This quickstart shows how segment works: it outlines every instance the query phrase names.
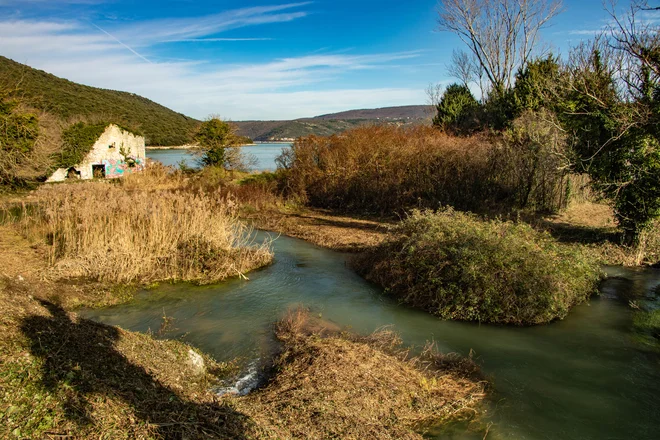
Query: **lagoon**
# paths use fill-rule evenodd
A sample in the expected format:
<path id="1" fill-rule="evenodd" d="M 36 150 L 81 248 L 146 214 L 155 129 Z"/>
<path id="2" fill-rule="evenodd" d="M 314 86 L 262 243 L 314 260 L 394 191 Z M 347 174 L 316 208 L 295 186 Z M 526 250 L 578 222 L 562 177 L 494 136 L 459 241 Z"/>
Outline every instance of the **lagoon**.
<path id="1" fill-rule="evenodd" d="M 252 171 L 273 171 L 277 168 L 275 160 L 281 153 L 283 148 L 291 147 L 291 143 L 259 143 L 261 144 L 249 145 L 241 147 L 242 151 L 246 154 L 256 157 L 256 164 Z M 172 166 L 177 167 L 184 160 L 186 165 L 193 168 L 197 168 L 197 158 L 193 150 L 172 148 L 173 149 L 147 149 L 146 154 L 147 158 L 160 162 L 167 166 Z"/>

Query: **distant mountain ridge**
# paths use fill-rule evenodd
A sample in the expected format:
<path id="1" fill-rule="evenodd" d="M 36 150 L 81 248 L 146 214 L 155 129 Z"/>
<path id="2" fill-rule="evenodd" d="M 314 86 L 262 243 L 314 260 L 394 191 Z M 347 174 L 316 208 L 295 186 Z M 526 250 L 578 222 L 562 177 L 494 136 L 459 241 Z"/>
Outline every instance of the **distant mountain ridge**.
<path id="1" fill-rule="evenodd" d="M 388 107 L 373 109 L 362 109 L 322 115 L 311 118 L 304 118 L 286 121 L 241 121 L 235 122 L 238 128 L 238 133 L 243 136 L 247 136 L 256 141 L 271 141 L 292 140 L 302 136 L 314 135 L 323 136 L 330 136 L 363 125 L 410 125 L 427 123 L 431 119 L 433 107 L 426 105 L 411 105 L 409 106 Z"/>
<path id="2" fill-rule="evenodd" d="M 352 110 L 317 116 L 311 119 L 322 119 L 326 120 L 331 119 L 427 119 L 433 112 L 433 106 L 425 105 L 410 105 L 406 106 L 387 107 L 372 109 L 362 109 Z"/>

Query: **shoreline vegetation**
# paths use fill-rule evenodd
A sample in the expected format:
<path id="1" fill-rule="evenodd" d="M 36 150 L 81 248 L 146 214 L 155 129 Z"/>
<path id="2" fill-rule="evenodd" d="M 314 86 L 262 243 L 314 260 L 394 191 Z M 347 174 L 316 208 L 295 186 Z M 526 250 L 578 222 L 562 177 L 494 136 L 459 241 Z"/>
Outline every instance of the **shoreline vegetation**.
<path id="1" fill-rule="evenodd" d="M 568 58 L 533 56 L 538 33 L 561 9 L 560 2 L 484 2 L 476 9 L 473 2 L 441 1 L 438 18 L 440 29 L 463 35 L 469 52 L 454 51 L 452 70 L 460 82 L 430 93 L 436 112 L 432 125 L 327 122 L 338 135 L 299 137 L 278 159 L 276 173 L 248 174 L 249 160 L 237 147 L 252 140 L 237 135 L 235 126 L 214 116 L 198 122 L 134 95 L 84 87 L 0 58 L 8 73 L 0 91 L 0 189 L 4 194 L 0 211 L 0 433 L 9 438 L 79 437 L 146 438 L 423 438 L 424 431 L 456 417 L 477 422 L 488 388 L 472 360 L 438 353 L 430 347 L 413 357 L 390 330 L 357 336 L 315 320 L 300 308 L 273 327 L 281 349 L 272 359 L 266 384 L 244 397 L 219 397 L 210 391 L 217 380 L 230 378 L 236 365 L 219 363 L 187 345 L 84 320 L 72 312 L 77 306 L 97 307 L 129 301 L 135 289 L 165 282 L 215 283 L 233 276 L 247 279 L 250 271 L 269 264 L 274 257 L 270 244 L 251 241 L 251 227 L 273 230 L 353 255 L 354 268 L 400 301 L 443 318 L 500 325 L 542 325 L 568 316 L 572 307 L 591 298 L 601 277 L 598 264 L 653 265 L 660 264 L 660 54 L 657 27 L 640 19 L 649 5 L 635 1 L 624 18 L 613 9 L 607 32 L 572 49 Z M 60 157 L 81 158 L 97 135 L 98 109 L 103 107 L 111 121 L 145 133 L 148 145 L 200 144 L 200 170 L 167 168 L 151 162 L 144 171 L 113 182 L 99 180 L 40 186 Z M 660 339 L 660 314 L 642 309 L 633 314 L 633 325 L 642 340 L 656 347 Z M 477 85 L 483 93 L 478 101 L 471 93 Z"/>
<path id="2" fill-rule="evenodd" d="M 418 432 L 444 421 L 449 407 L 478 423 L 479 407 L 487 384 L 475 376 L 458 375 L 451 365 L 471 365 L 463 358 L 445 364 L 442 356 L 413 361 L 426 367 L 436 362 L 444 368 L 422 380 L 387 336 L 387 347 L 372 344 L 367 337 L 317 330 L 293 336 L 290 328 L 304 328 L 295 318 L 275 329 L 284 349 L 273 359 L 274 373 L 264 387 L 245 397 L 217 398 L 209 389 L 216 379 L 232 377 L 234 364 L 220 364 L 178 341 L 163 341 L 78 318 L 70 311 L 81 306 L 104 306 L 129 301 L 135 288 L 161 280 L 191 280 L 201 283 L 214 282 L 228 276 L 249 276 L 248 270 L 267 263 L 272 256 L 266 244 L 253 244 L 244 240 L 252 226 L 295 236 L 328 248 L 360 255 L 378 255 L 394 243 L 401 245 L 389 253 L 395 265 L 402 261 L 403 250 L 416 247 L 413 258 L 423 251 L 417 242 L 400 242 L 415 215 L 376 209 L 353 210 L 312 206 L 305 199 L 320 187 L 295 185 L 296 165 L 271 173 L 249 174 L 210 166 L 197 171 L 176 170 L 153 163 L 145 171 L 114 182 L 98 181 L 46 185 L 33 192 L 3 199 L 0 260 L 3 264 L 0 290 L 6 309 L 1 323 L 8 337 L 0 345 L 0 382 L 5 389 L 15 390 L 0 401 L 0 407 L 7 437 L 38 437 L 50 434 L 84 436 L 108 431 L 119 436 L 167 437 L 300 438 L 328 435 L 369 438 L 420 438 Z M 536 324 L 564 317 L 572 305 L 586 299 L 593 291 L 592 260 L 610 263 L 632 253 L 614 242 L 617 233 L 610 209 L 582 194 L 553 215 L 518 209 L 506 214 L 511 220 L 495 220 L 500 213 L 446 215 L 447 227 L 481 231 L 474 236 L 463 235 L 465 262 L 483 271 L 481 286 L 489 286 L 491 273 L 469 255 L 471 249 L 483 249 L 483 238 L 509 240 L 514 244 L 495 249 L 504 279 L 532 282 L 526 302 L 545 297 L 542 309 L 521 317 L 510 317 L 496 296 L 489 296 L 493 310 L 441 316 L 495 323 Z M 411 412 L 409 402 L 389 395 L 391 377 L 419 378 L 404 385 L 413 391 L 422 383 L 425 403 Z M 363 385 L 351 403 L 341 399 L 357 373 L 356 364 L 384 374 L 382 381 Z M 552 272 L 578 254 L 585 261 L 567 275 Z M 387 418 L 372 405 L 373 396 L 382 396 L 396 418 Z M 315 392 L 306 397 L 310 385 L 327 387 L 331 401 L 314 400 Z M 121 258 L 124 251 L 148 263 L 138 271 Z M 536 269 L 518 263 L 531 253 L 547 263 Z M 325 415 L 320 424 L 309 423 L 309 404 Z M 311 141 L 304 138 L 283 154 L 294 165 L 296 149 Z M 450 288 L 477 292 L 474 279 Z M 654 335 L 653 318 L 638 324 L 648 335 Z M 153 363 L 143 355 L 156 352 L 170 363 Z M 189 225 L 175 230 L 155 221 L 177 215 L 165 223 Z M 108 365 L 119 365 L 120 376 L 105 377 Z M 446 248 L 438 237 L 430 240 L 433 252 Z M 379 257 L 362 267 L 365 272 L 377 270 Z M 207 369 L 203 375 L 193 367 L 201 356 Z M 302 388 L 297 397 L 284 391 L 293 384 Z M 379 180 L 383 185 L 392 169 L 382 168 Z M 340 371 L 345 381 L 328 377 L 328 371 Z M 374 435 L 359 431 L 369 419 Z M 34 406 L 44 422 L 36 423 L 30 411 Z M 72 350 L 55 350 L 66 340 Z M 237 255 L 247 259 L 245 264 L 222 264 L 236 262 Z M 363 148 L 359 141 L 344 154 Z M 301 374 L 309 376 L 311 382 L 299 383 Z M 550 235 L 534 231 L 531 226 L 550 231 Z M 450 406 L 438 406 L 438 395 Z M 416 263 L 407 276 L 416 277 Z M 91 339 L 99 349 L 84 346 Z M 146 217 L 139 212 L 163 213 Z M 439 273 L 437 279 L 451 279 Z"/>

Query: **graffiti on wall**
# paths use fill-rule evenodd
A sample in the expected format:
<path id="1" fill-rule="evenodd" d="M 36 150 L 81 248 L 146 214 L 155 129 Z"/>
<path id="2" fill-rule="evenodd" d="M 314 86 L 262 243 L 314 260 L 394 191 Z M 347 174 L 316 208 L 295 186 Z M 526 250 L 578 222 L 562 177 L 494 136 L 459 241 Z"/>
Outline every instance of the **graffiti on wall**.
<path id="1" fill-rule="evenodd" d="M 108 159 L 103 161 L 105 168 L 105 178 L 118 178 L 130 173 L 144 171 L 144 159 L 127 157 L 126 160 Z"/>

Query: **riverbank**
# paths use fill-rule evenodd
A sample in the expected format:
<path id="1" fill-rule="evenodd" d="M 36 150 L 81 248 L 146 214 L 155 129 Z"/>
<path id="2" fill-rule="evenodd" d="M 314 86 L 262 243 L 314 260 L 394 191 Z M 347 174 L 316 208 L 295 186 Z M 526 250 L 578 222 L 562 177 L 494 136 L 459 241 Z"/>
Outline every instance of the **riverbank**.
<path id="1" fill-rule="evenodd" d="M 194 145 L 190 144 L 191 145 L 169 146 L 146 146 L 145 149 L 148 150 L 189 150 L 198 149 L 199 147 L 198 145 Z"/>
<path id="2" fill-rule="evenodd" d="M 0 332 L 0 385 L 4 391 L 0 396 L 0 435 L 4 438 L 85 438 L 105 436 L 112 438 L 314 438 L 332 435 L 347 438 L 422 438 L 418 431 L 450 420 L 475 418 L 486 385 L 471 362 L 429 351 L 423 358 L 409 357 L 392 332 L 379 332 L 365 338 L 339 331 L 336 327 L 295 314 L 278 325 L 276 334 L 282 346 L 271 367 L 274 373 L 267 386 L 245 397 L 218 397 L 210 388 L 237 371 L 232 363 L 219 363 L 183 342 L 153 338 L 167 331 L 167 317 L 153 334 L 138 334 L 84 319 L 67 310 L 73 304 L 99 304 L 122 300 L 110 291 L 91 292 L 92 285 L 50 281 L 42 278 L 47 268 L 37 248 L 5 226 L 0 231 L 0 267 L 4 267 L 0 283 Z M 284 392 L 295 384 L 296 393 Z"/>
<path id="3" fill-rule="evenodd" d="M 272 387 L 254 393 L 249 399 L 231 398 L 221 399 L 210 390 L 212 385 L 234 373 L 233 363 L 219 363 L 185 343 L 154 338 L 166 330 L 170 322 L 164 313 L 160 328 L 151 328 L 152 334 L 134 333 L 81 318 L 73 310 L 78 307 L 101 307 L 129 301 L 139 284 L 162 271 L 117 269 L 117 265 L 96 259 L 113 251 L 106 244 L 93 251 L 106 233 L 122 223 L 135 233 L 152 230 L 144 222 L 111 221 L 111 212 L 130 212 L 148 201 L 154 210 L 157 194 L 184 187 L 182 182 L 165 175 L 146 174 L 117 183 L 87 182 L 45 187 L 34 193 L 10 199 L 0 230 L 0 329 L 4 337 L 0 344 L 0 385 L 5 392 L 0 397 L 0 436 L 8 438 L 88 437 L 137 438 L 272 438 L 286 432 L 289 438 L 313 438 L 316 432 L 304 430 L 296 413 L 288 413 L 285 424 L 276 423 L 276 412 L 262 401 L 274 402 L 281 393 Z M 387 353 L 357 337 L 336 334 L 319 345 L 317 333 L 296 336 L 294 346 L 283 340 L 283 353 L 296 348 L 298 356 L 274 359 L 277 373 L 271 383 L 289 381 L 279 367 L 291 365 L 306 366 L 305 354 L 321 349 L 329 356 L 320 358 L 305 375 L 317 378 L 311 383 L 301 383 L 301 390 L 320 407 L 341 409 L 317 428 L 327 433 L 360 434 L 362 438 L 422 438 L 416 431 L 457 414 L 456 408 L 470 408 L 469 417 L 483 396 L 482 380 L 458 377 L 450 368 L 434 374 L 423 371 L 413 374 L 416 366 L 394 353 Z M 369 414 L 370 430 L 363 432 L 365 408 L 377 392 L 389 399 L 391 390 L 412 379 L 407 387 L 430 405 L 413 409 L 407 397 L 391 398 L 391 411 Z M 355 230 L 355 237 L 335 243 L 337 247 L 379 240 L 382 234 L 377 222 L 355 220 L 351 225 L 331 224 L 329 217 L 310 217 L 306 230 L 309 234 L 315 222 L 326 221 L 336 234 L 348 225 Z M 352 362 L 369 360 L 369 372 L 379 370 L 392 382 L 368 381 L 370 389 L 351 381 L 328 383 L 327 371 L 336 368 L 348 374 L 360 373 Z M 336 386 L 333 399 L 314 400 L 317 386 Z M 58 243 L 59 236 L 89 244 L 73 252 L 65 251 L 69 243 Z M 76 226 L 65 234 L 45 232 L 63 221 Z M 219 258 L 223 256 L 201 251 L 186 244 L 186 255 Z M 355 405 L 341 397 L 347 392 L 368 391 Z M 95 193 L 111 195 L 108 207 L 99 206 Z M 280 405 L 296 404 L 293 396 L 281 395 Z M 124 288 L 120 281 L 129 274 L 137 283 Z M 92 228 L 92 218 L 105 224 L 103 231 Z M 58 206 L 59 195 L 76 203 Z M 118 249 L 126 250 L 132 240 L 122 240 Z M 39 202 L 55 203 L 42 213 Z M 194 223 L 186 223 L 185 232 L 195 232 Z M 392 423 L 392 410 L 401 417 L 401 422 Z M 212 266 L 195 268 L 207 276 Z M 104 269 L 104 276 L 91 277 L 96 269 Z M 125 200 L 115 191 L 125 191 L 130 197 Z M 66 261 L 54 272 L 53 262 Z M 204 190 L 191 184 L 191 194 Z M 87 230 L 97 239 L 82 238 Z M 58 218 L 40 218 L 46 212 Z M 7 212 L 17 219 L 7 222 Z M 300 415 L 308 414 L 299 403 Z M 97 209 L 85 208 L 87 202 Z"/>
<path id="4" fill-rule="evenodd" d="M 216 362 L 187 344 L 177 341 L 156 340 L 151 335 L 135 333 L 81 319 L 68 310 L 79 305 L 94 306 L 115 304 L 130 299 L 130 292 L 98 283 L 71 280 L 59 281 L 49 278 L 42 247 L 33 245 L 11 228 L 0 226 L 0 330 L 3 336 L 0 342 L 0 432 L 1 438 L 57 438 L 66 437 L 87 438 L 105 436 L 112 438 L 168 438 L 186 436 L 198 437 L 204 433 L 217 430 L 217 420 L 233 416 L 231 408 L 219 404 L 211 405 L 215 398 L 208 390 L 210 385 L 233 371 L 232 365 Z"/>
<path id="5" fill-rule="evenodd" d="M 285 208 L 275 209 L 260 213 L 243 213 L 242 217 L 253 224 L 256 229 L 266 230 L 301 239 L 325 248 L 340 252 L 357 253 L 377 245 L 384 241 L 389 236 L 389 230 L 394 223 L 392 220 L 379 218 L 364 218 L 356 216 L 342 215 L 324 210 L 300 208 L 291 209 Z"/>

